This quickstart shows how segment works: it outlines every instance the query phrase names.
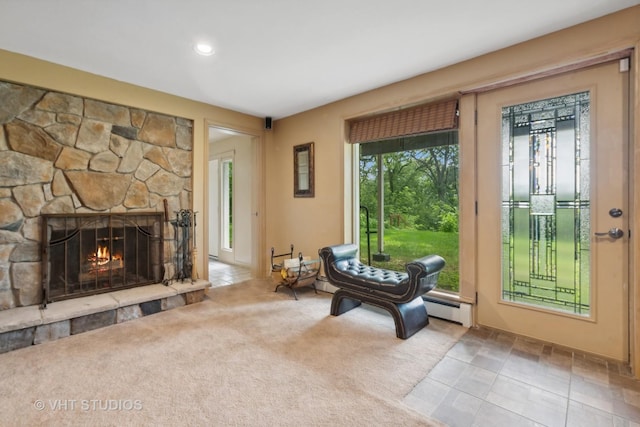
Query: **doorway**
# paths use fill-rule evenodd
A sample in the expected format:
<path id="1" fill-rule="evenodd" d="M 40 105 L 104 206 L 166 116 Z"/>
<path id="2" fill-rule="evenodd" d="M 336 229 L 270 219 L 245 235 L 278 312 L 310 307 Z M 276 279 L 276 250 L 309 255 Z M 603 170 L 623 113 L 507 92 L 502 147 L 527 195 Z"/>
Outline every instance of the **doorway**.
<path id="1" fill-rule="evenodd" d="M 252 268 L 254 263 L 254 214 L 254 182 L 255 176 L 254 157 L 254 137 L 232 130 L 209 127 L 208 204 L 208 243 L 210 259 L 228 264 Z"/>
<path id="2" fill-rule="evenodd" d="M 478 206 L 478 285 L 477 320 L 479 324 L 535 338 L 624 362 L 629 362 L 629 278 L 628 125 L 628 72 L 620 72 L 617 61 L 576 72 L 481 94 L 477 98 L 478 132 L 477 170 Z"/>

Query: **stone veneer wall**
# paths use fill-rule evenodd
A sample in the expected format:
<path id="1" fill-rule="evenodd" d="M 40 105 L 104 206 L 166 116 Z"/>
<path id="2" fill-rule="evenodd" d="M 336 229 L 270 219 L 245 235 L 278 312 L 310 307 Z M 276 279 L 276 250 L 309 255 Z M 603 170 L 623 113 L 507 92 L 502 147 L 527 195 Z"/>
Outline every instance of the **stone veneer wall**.
<path id="1" fill-rule="evenodd" d="M 163 199 L 167 199 L 170 213 L 192 207 L 191 191 L 193 131 L 193 121 L 62 93 L 0 81 L 0 310 L 40 304 L 42 300 L 41 277 L 41 238 L 40 215 L 44 213 L 83 213 L 164 211 Z M 165 223 L 165 278 L 172 278 L 174 269 L 170 255 L 175 252 L 173 246 L 173 227 Z"/>

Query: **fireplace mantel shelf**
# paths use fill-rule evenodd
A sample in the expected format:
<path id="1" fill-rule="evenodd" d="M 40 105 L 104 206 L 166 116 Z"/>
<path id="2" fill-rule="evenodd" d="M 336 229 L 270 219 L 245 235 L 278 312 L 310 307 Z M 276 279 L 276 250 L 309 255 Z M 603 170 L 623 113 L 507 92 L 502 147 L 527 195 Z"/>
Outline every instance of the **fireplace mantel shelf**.
<path id="1" fill-rule="evenodd" d="M 8 332 L 58 322 L 147 302 L 169 298 L 174 296 L 205 289 L 211 287 L 211 283 L 205 280 L 198 280 L 194 281 L 175 282 L 167 286 L 160 284 L 155 284 L 134 288 L 56 302 L 48 304 L 46 309 L 36 306 L 21 307 L 0 311 L 0 333 Z"/>

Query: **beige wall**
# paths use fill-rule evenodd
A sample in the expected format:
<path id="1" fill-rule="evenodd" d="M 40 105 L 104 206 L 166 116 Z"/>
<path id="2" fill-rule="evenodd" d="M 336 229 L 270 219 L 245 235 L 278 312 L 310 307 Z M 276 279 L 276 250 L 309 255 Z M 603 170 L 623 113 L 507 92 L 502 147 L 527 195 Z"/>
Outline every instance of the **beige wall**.
<path id="1" fill-rule="evenodd" d="M 274 123 L 274 134 L 266 146 L 267 208 L 266 243 L 283 249 L 291 242 L 296 245 L 296 249 L 311 254 L 326 245 L 351 241 L 350 219 L 350 174 L 345 172 L 345 165 L 350 164 L 349 150 L 345 148 L 345 120 L 363 115 L 466 93 L 534 75 L 544 75 L 622 50 L 640 47 L 640 5 L 615 14 L 467 61 L 280 120 Z M 463 147 L 461 178 L 461 186 L 466 195 L 462 196 L 461 233 L 463 259 L 467 260 L 460 279 L 467 282 L 467 297 L 474 294 L 474 268 L 470 267 L 475 254 L 475 218 L 472 212 L 474 193 L 473 149 L 465 153 Z M 311 141 L 315 142 L 316 164 L 316 182 L 315 199 L 294 199 L 293 194 L 292 146 Z M 634 288 L 632 298 L 632 330 L 639 330 L 640 291 Z M 474 129 L 461 127 L 461 145 L 473 147 Z M 473 114 L 473 97 L 465 96 L 461 105 L 461 114 Z M 640 138 L 637 130 L 633 140 L 636 163 L 640 160 Z M 640 366 L 640 343 L 631 341 L 636 366 Z M 638 265 L 640 246 L 634 241 L 635 254 L 631 265 Z M 636 211 L 640 205 L 640 192 L 637 188 L 633 191 Z M 636 123 L 640 123 L 637 94 L 633 115 Z M 636 95 L 639 87 L 638 73 L 632 71 Z M 633 270 L 631 283 L 638 282 L 638 275 Z M 632 58 L 632 63 L 637 70 L 638 58 Z M 640 221 L 636 218 L 632 228 L 637 229 Z M 636 169 L 635 177 L 640 179 L 640 174 Z"/>

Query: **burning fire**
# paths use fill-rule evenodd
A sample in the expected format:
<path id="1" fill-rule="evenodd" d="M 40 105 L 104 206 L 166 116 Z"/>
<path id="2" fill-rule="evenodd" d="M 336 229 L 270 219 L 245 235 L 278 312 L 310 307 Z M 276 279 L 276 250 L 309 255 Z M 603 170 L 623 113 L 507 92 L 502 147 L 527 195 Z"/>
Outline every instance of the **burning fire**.
<path id="1" fill-rule="evenodd" d="M 122 264 L 122 255 L 118 254 L 111 255 L 107 246 L 99 246 L 96 252 L 92 254 L 88 257 L 88 261 L 91 263 L 92 267 L 99 267 L 108 265 L 110 263 L 114 264 L 119 268 Z"/>

